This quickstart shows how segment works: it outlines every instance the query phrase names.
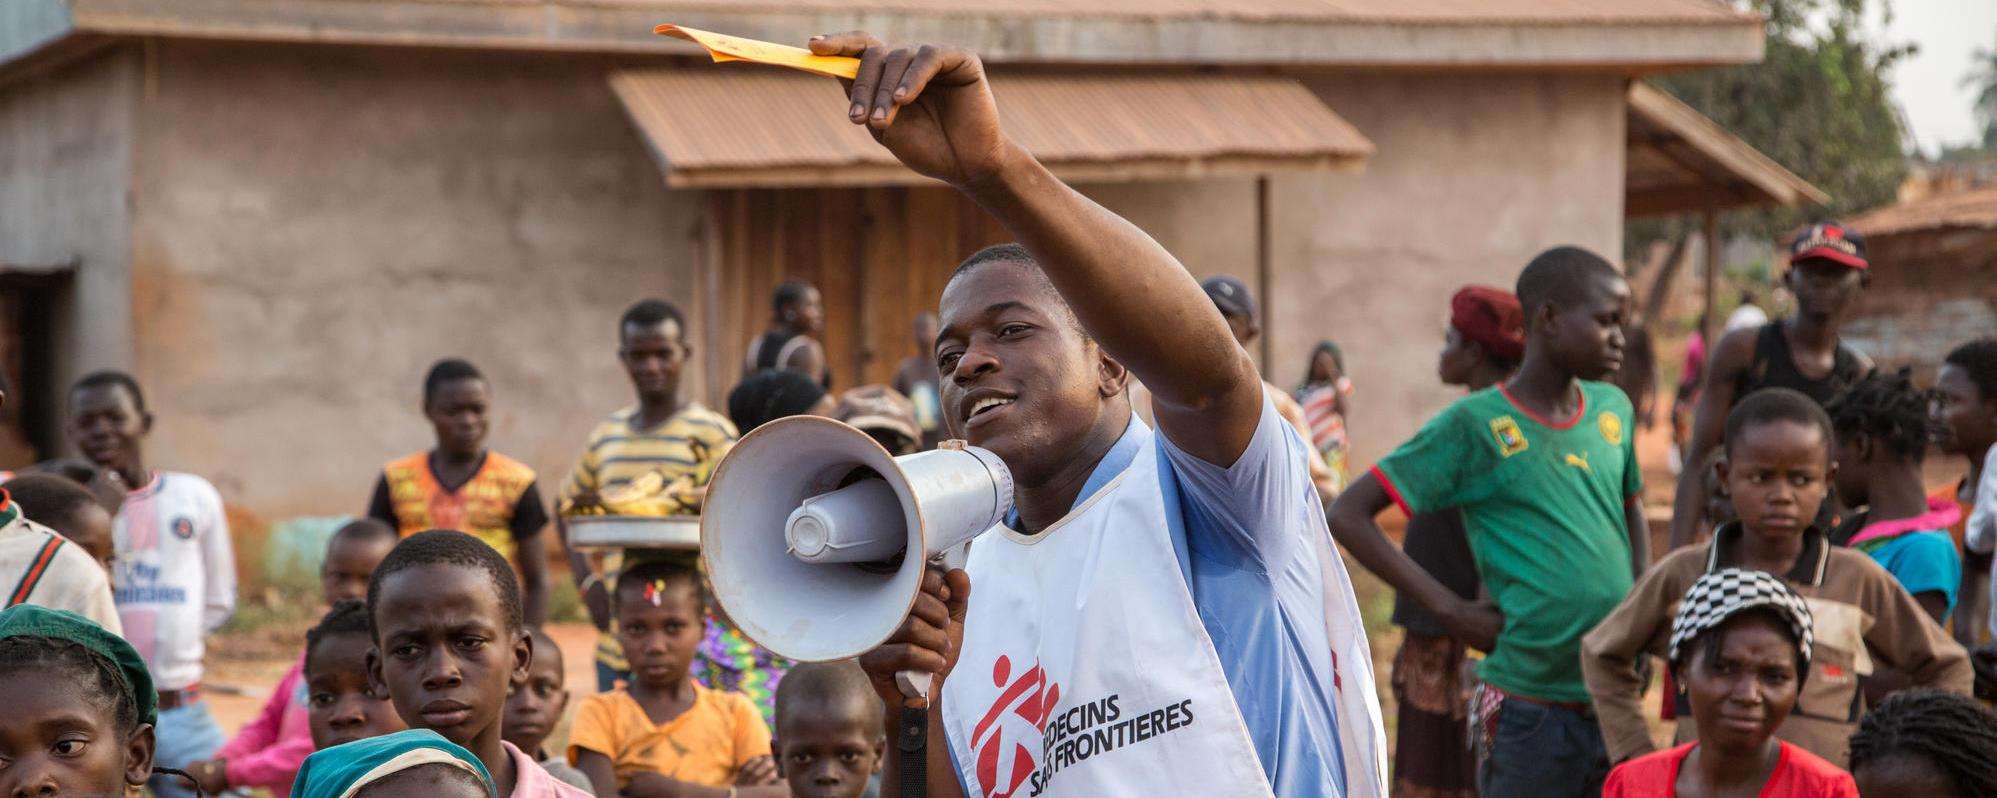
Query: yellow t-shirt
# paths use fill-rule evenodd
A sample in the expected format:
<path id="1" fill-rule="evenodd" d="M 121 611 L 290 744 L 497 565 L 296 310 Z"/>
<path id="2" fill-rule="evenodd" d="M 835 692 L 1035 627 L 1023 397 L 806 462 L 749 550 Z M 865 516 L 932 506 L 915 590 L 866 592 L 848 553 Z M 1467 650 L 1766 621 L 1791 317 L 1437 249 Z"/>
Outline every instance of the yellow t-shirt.
<path id="1" fill-rule="evenodd" d="M 649 431 L 635 427 L 638 411 L 635 405 L 615 412 L 590 433 L 583 454 L 558 493 L 557 510 L 563 512 L 574 497 L 584 491 L 602 491 L 622 486 L 653 471 L 660 471 L 668 484 L 685 474 L 711 471 L 710 465 L 724 456 L 738 436 L 729 419 L 692 401 L 667 421 Z M 615 636 L 615 621 L 599 636 L 596 661 L 617 672 L 629 669 Z M 616 552 L 593 557 L 592 569 L 602 577 L 606 588 L 615 593 L 615 574 L 622 569 L 622 557 Z"/>
<path id="2" fill-rule="evenodd" d="M 687 711 L 664 724 L 654 724 L 636 700 L 624 689 L 587 696 L 577 709 L 570 733 L 568 760 L 573 766 L 584 749 L 610 757 L 620 790 L 628 786 L 636 772 L 655 772 L 676 780 L 703 786 L 722 787 L 732 785 L 741 767 L 754 758 L 771 754 L 771 734 L 751 700 L 741 694 L 711 690 L 694 683 L 695 701 Z"/>

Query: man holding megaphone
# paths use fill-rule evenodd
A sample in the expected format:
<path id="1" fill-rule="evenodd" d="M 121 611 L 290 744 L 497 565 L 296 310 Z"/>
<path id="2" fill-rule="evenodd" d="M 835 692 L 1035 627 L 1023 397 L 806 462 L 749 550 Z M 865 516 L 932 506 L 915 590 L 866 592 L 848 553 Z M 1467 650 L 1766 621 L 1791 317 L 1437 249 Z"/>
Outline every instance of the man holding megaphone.
<path id="1" fill-rule="evenodd" d="M 1175 258 L 1144 232 L 1063 184 L 1003 132 L 981 62 L 974 54 L 938 46 L 890 48 L 862 32 L 812 38 L 813 54 L 861 58 L 858 76 L 848 84 L 849 120 L 863 125 L 906 166 L 956 187 L 1003 223 L 1021 244 L 989 248 L 960 265 L 943 292 L 935 354 L 949 431 L 1001 458 L 1015 480 L 1015 510 L 1005 525 L 977 539 L 964 571 L 928 572 L 911 613 L 887 642 L 861 658 L 884 701 L 901 708 L 900 670 L 936 674 L 925 758 L 932 792 L 984 795 L 1383 795 L 1385 748 L 1360 616 L 1306 471 L 1306 445 L 1268 402 L 1254 365 L 1199 285 Z M 1152 391 L 1158 435 L 1132 416 L 1124 388 L 1134 375 Z"/>

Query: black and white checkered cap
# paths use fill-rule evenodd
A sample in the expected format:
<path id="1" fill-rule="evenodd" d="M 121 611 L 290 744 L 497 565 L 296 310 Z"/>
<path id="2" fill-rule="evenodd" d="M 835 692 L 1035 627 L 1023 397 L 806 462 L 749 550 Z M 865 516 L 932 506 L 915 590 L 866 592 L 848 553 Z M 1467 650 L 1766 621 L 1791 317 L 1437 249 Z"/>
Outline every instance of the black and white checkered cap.
<path id="1" fill-rule="evenodd" d="M 1690 588 L 1681 602 L 1673 624 L 1668 653 L 1669 661 L 1677 664 L 1685 646 L 1698 635 L 1720 625 L 1737 613 L 1754 607 L 1769 607 L 1787 620 L 1799 643 L 1800 654 L 1805 661 L 1810 660 L 1813 640 L 1813 619 L 1806 601 L 1779 578 L 1763 571 L 1728 568 L 1703 574 Z"/>

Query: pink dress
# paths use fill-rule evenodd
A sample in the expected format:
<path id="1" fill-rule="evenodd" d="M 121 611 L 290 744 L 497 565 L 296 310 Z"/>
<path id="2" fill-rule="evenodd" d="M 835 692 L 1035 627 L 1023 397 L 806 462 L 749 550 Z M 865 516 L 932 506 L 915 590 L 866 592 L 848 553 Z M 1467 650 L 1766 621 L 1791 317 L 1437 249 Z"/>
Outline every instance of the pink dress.
<path id="1" fill-rule="evenodd" d="M 315 751 L 309 723 L 306 687 L 302 673 L 303 656 L 278 683 L 257 717 L 238 732 L 214 757 L 225 761 L 225 775 L 232 788 L 264 787 L 276 798 L 287 798 L 295 775 L 305 758 Z"/>

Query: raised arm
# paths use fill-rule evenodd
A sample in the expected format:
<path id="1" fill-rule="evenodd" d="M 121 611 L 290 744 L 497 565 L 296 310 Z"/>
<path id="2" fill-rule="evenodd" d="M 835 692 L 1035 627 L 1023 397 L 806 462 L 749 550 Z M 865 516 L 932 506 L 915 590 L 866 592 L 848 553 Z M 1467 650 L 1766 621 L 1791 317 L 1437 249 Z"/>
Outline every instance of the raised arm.
<path id="1" fill-rule="evenodd" d="M 1158 426 L 1179 448 L 1212 464 L 1231 465 L 1245 449 L 1257 426 L 1262 405 L 1261 384 L 1249 357 L 1235 342 L 1220 314 L 1181 263 L 1143 231 L 1065 185 L 1003 133 L 981 61 L 972 53 L 940 46 L 889 48 L 863 32 L 814 37 L 809 46 L 816 54 L 860 57 L 858 77 L 849 84 L 849 120 L 864 126 L 910 169 L 951 184 L 995 217 L 1034 255 L 1092 337 L 1151 390 Z"/>
<path id="2" fill-rule="evenodd" d="M 1704 501 L 1703 490 L 1703 465 L 1708 453 L 1721 444 L 1726 416 L 1738 397 L 1734 396 L 1736 380 L 1751 365 L 1755 330 L 1740 330 L 1726 336 L 1717 345 L 1704 371 L 1701 393 L 1695 408 L 1693 427 L 1675 493 L 1668 545 L 1673 550 L 1691 543 Z"/>

